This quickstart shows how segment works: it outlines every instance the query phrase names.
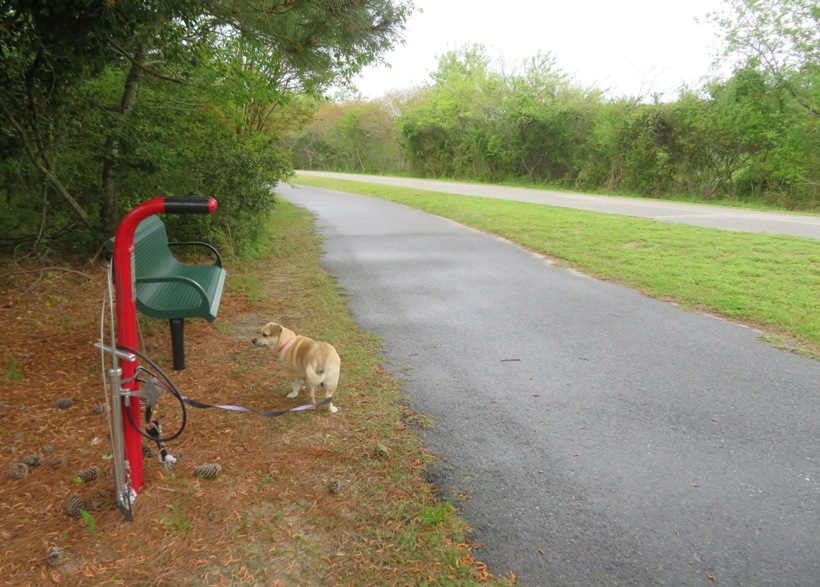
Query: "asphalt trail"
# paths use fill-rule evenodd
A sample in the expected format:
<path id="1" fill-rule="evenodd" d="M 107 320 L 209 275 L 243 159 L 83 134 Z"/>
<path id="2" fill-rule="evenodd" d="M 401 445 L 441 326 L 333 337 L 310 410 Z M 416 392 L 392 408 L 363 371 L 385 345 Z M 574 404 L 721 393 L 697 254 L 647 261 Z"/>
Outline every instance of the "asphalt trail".
<path id="1" fill-rule="evenodd" d="M 277 193 L 315 213 L 325 252 L 324 265 L 350 296 L 350 309 L 359 326 L 382 337 L 390 370 L 402 380 L 412 408 L 433 418 L 433 428 L 419 431 L 427 447 L 441 459 L 430 475 L 445 497 L 454 499 L 483 547 L 476 553 L 498 576 L 513 571 L 524 585 L 550 587 L 574 585 L 715 585 L 780 586 L 817 585 L 820 567 L 820 363 L 778 350 L 759 340 L 756 331 L 642 296 L 627 288 L 556 267 L 510 243 L 423 212 L 381 200 L 315 188 L 279 186 Z M 343 381 L 337 403 L 345 409 Z"/>
<path id="2" fill-rule="evenodd" d="M 820 215 L 802 215 L 760 211 L 726 207 L 662 201 L 644 198 L 612 197 L 597 195 L 481 184 L 470 184 L 437 180 L 366 175 L 312 171 L 298 171 L 299 174 L 413 188 L 467 195 L 526 202 L 644 218 L 662 221 L 729 230 L 790 235 L 820 240 Z"/>

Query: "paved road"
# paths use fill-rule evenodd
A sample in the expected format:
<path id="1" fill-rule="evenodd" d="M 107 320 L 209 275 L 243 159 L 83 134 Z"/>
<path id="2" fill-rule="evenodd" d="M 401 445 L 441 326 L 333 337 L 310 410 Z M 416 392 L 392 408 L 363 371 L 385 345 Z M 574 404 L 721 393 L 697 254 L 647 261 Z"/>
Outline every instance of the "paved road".
<path id="1" fill-rule="evenodd" d="M 820 216 L 786 214 L 713 206 L 658 201 L 647 199 L 615 197 L 477 184 L 467 184 L 445 181 L 309 171 L 298 171 L 303 174 L 398 186 L 542 204 L 624 215 L 729 230 L 792 235 L 820 240 Z"/>
<path id="2" fill-rule="evenodd" d="M 361 327 L 382 337 L 391 372 L 407 381 L 404 390 L 416 412 L 430 414 L 436 425 L 420 432 L 427 447 L 441 459 L 430 475 L 447 497 L 454 491 L 468 500 L 457 503 L 483 547 L 476 553 L 498 576 L 513 571 L 523 584 L 533 587 L 588 586 L 715 585 L 768 586 L 816 586 L 820 572 L 820 362 L 779 351 L 762 342 L 755 331 L 642 296 L 631 290 L 556 267 L 508 242 L 417 210 L 376 199 L 313 188 L 280 186 L 281 196 L 316 213 L 324 243 L 326 267 L 349 293 L 351 313 Z M 344 407 L 343 384 L 339 404 Z"/>

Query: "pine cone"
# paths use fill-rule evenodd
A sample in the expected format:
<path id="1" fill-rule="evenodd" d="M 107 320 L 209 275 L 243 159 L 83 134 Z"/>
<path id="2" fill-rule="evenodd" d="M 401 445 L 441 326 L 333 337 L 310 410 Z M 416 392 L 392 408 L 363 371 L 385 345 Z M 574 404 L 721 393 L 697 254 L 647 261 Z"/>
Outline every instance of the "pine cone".
<path id="1" fill-rule="evenodd" d="M 88 506 L 85 501 L 76 495 L 70 495 L 66 501 L 65 506 L 65 513 L 70 516 L 75 517 L 81 517 L 81 510 L 87 510 Z"/>
<path id="2" fill-rule="evenodd" d="M 101 468 L 94 466 L 81 470 L 77 475 L 73 477 L 72 481 L 77 484 L 89 482 L 96 480 L 101 473 Z"/>
<path id="3" fill-rule="evenodd" d="M 333 479 L 328 485 L 328 489 L 331 494 L 337 495 L 342 492 L 343 487 L 341 481 L 337 479 Z"/>
<path id="4" fill-rule="evenodd" d="M 23 458 L 22 461 L 24 464 L 31 468 L 35 467 L 39 467 L 42 463 L 42 457 L 37 454 L 31 454 L 33 455 L 28 455 Z"/>
<path id="5" fill-rule="evenodd" d="M 61 565 L 67 558 L 67 554 L 64 549 L 56 546 L 52 546 L 49 550 L 47 554 L 46 559 L 48 565 L 54 567 Z"/>
<path id="6" fill-rule="evenodd" d="M 73 400 L 68 398 L 61 398 L 56 401 L 55 406 L 59 409 L 67 409 L 73 406 L 74 404 Z"/>
<path id="7" fill-rule="evenodd" d="M 387 458 L 389 452 L 386 446 L 382 444 L 378 444 L 373 451 L 373 457 L 382 459 Z"/>
<path id="8" fill-rule="evenodd" d="M 143 443 L 142 448 L 142 456 L 145 458 L 152 458 L 157 455 L 156 450 L 151 446 Z"/>
<path id="9" fill-rule="evenodd" d="M 105 403 L 101 403 L 94 406 L 91 411 L 93 415 L 101 415 L 106 413 L 107 409 L 107 407 Z"/>
<path id="10" fill-rule="evenodd" d="M 204 464 L 196 467 L 193 472 L 194 476 L 204 479 L 215 479 L 220 475 L 221 471 L 221 464 Z"/>
<path id="11" fill-rule="evenodd" d="M 6 472 L 6 476 L 8 479 L 19 480 L 24 478 L 27 476 L 29 467 L 24 463 L 19 463 L 9 468 Z"/>

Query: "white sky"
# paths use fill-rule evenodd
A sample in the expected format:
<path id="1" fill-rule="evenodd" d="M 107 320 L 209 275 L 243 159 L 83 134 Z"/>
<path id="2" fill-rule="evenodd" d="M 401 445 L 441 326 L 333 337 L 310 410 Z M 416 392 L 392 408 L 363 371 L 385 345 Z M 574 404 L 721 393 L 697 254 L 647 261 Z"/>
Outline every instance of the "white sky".
<path id="1" fill-rule="evenodd" d="M 484 43 L 491 55 L 501 56 L 508 65 L 515 65 L 541 51 L 554 54 L 559 68 L 571 75 L 578 84 L 608 90 L 610 96 L 651 96 L 655 91 L 673 99 L 684 82 L 694 83 L 709 73 L 713 58 L 722 44 L 713 26 L 705 21 L 706 12 L 721 10 L 722 0 L 415 0 L 423 12 L 412 15 L 405 32 L 406 43 L 384 57 L 392 67 L 376 66 L 367 68 L 353 83 L 367 99 L 374 99 L 391 90 L 399 90 L 429 82 L 429 74 L 436 69 L 439 56 L 450 50 L 474 43 Z"/>

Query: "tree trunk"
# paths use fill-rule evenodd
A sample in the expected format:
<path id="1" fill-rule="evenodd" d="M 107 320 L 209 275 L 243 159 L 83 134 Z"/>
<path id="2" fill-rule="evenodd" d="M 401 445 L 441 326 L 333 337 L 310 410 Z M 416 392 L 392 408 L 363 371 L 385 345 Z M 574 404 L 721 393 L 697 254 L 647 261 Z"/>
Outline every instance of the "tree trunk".
<path id="1" fill-rule="evenodd" d="M 114 234 L 119 220 L 119 210 L 115 179 L 116 161 L 119 149 L 119 137 L 120 131 L 136 103 L 136 97 L 142 72 L 144 68 L 144 56 L 140 45 L 135 50 L 131 62 L 131 66 L 126 78 L 120 103 L 116 111 L 118 115 L 116 124 L 112 127 L 103 147 L 103 167 L 101 177 L 102 188 L 101 217 L 102 224 L 108 234 Z"/>
<path id="2" fill-rule="evenodd" d="M 26 151 L 33 164 L 46 179 L 50 183 L 72 208 L 84 223 L 86 227 L 93 231 L 95 227 L 93 223 L 84 210 L 72 196 L 61 182 L 54 171 L 51 162 L 44 149 L 39 150 L 32 143 L 27 132 L 14 116 L 11 110 L 4 101 L 0 98 L 0 106 L 8 118 L 13 127 L 23 142 Z"/>

